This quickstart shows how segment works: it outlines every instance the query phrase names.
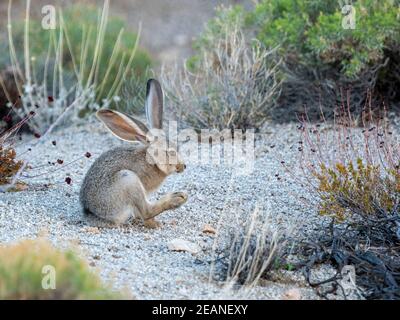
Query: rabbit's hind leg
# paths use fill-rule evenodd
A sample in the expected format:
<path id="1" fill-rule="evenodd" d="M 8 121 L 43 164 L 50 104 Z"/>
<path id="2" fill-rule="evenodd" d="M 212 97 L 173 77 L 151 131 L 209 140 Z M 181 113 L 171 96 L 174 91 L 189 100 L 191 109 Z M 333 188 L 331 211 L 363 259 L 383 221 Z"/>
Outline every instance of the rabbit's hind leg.
<path id="1" fill-rule="evenodd" d="M 165 195 L 159 200 L 152 203 L 148 201 L 145 189 L 139 178 L 133 171 L 127 170 L 122 170 L 118 173 L 119 176 L 114 189 L 117 198 L 113 201 L 120 204 L 120 211 L 117 215 L 116 219 L 119 220 L 119 216 L 122 220 L 127 219 L 131 216 L 140 217 L 144 221 L 146 226 L 153 228 L 158 226 L 158 224 L 153 218 L 155 217 L 164 211 L 176 208 L 186 202 L 187 196 L 185 193 L 179 192 L 172 193 Z M 132 213 L 129 213 L 129 209 L 131 209 Z"/>
<path id="2" fill-rule="evenodd" d="M 128 222 L 128 220 L 134 217 L 141 217 L 140 213 L 143 209 L 143 201 L 146 202 L 144 189 L 140 180 L 134 172 L 129 170 L 122 170 L 117 173 L 116 178 L 108 195 L 107 214 L 104 218 L 116 224 L 124 224 Z"/>
<path id="3" fill-rule="evenodd" d="M 154 205 L 148 201 L 145 189 L 140 179 L 133 171 L 127 170 L 121 170 L 118 174 L 117 182 L 114 185 L 115 203 L 119 203 L 120 205 L 115 214 L 114 218 L 118 224 L 118 220 L 125 220 L 124 223 L 131 217 L 141 218 L 143 221 L 145 226 L 151 228 L 155 228 L 159 226 L 159 223 L 153 218 L 165 210 L 163 206 L 158 205 Z"/>

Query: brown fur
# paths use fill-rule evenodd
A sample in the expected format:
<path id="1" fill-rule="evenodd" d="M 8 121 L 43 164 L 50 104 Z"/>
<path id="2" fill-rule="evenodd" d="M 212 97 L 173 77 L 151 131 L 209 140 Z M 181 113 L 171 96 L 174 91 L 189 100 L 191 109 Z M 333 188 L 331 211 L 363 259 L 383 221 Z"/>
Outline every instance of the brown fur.
<path id="1" fill-rule="evenodd" d="M 152 144 L 147 136 L 148 128 L 138 120 L 119 112 L 105 109 L 97 113 L 99 119 L 103 121 L 111 132 L 121 139 L 129 141 L 139 141 L 143 143 L 125 147 L 118 147 L 104 153 L 96 160 L 88 171 L 81 187 L 80 200 L 84 209 L 102 218 L 118 224 L 127 222 L 131 217 L 139 217 L 144 220 L 147 227 L 155 227 L 159 224 L 153 218 L 164 211 L 177 208 L 187 201 L 187 195 L 182 192 L 176 192 L 165 195 L 159 200 L 152 203 L 148 201 L 147 196 L 158 189 L 167 176 L 175 172 L 182 172 L 185 166 L 174 149 L 156 143 Z M 149 113 L 149 124 L 152 128 L 161 129 L 160 116 L 162 112 L 162 92 L 159 83 L 151 78 L 148 83 L 146 108 Z M 158 155 L 166 155 L 164 162 L 162 156 L 158 159 L 152 156 L 150 151 L 156 149 Z M 172 157 L 175 152 L 176 158 L 170 158 L 169 153 Z M 157 99 L 153 98 L 157 92 Z"/>
<path id="2" fill-rule="evenodd" d="M 145 220 L 151 219 L 165 210 L 173 209 L 186 202 L 187 196 L 182 193 L 176 193 L 165 196 L 154 204 L 150 204 L 145 196 L 157 190 L 168 175 L 157 167 L 157 164 L 150 164 L 146 159 L 146 154 L 148 146 L 138 145 L 140 146 L 122 147 L 115 148 L 104 153 L 93 163 L 86 176 L 81 187 L 80 198 L 83 208 L 104 219 L 117 223 L 125 223 L 130 217 L 139 217 Z"/>

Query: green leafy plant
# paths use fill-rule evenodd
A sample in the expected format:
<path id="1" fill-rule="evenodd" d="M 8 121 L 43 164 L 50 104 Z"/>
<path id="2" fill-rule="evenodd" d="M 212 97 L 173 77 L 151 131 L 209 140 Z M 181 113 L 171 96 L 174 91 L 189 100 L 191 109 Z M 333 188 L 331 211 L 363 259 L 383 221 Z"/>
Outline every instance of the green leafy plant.
<path id="1" fill-rule="evenodd" d="M 0 248 L 0 299 L 114 299 L 120 297 L 118 294 L 112 292 L 101 283 L 97 275 L 90 271 L 86 263 L 79 258 L 72 250 L 60 251 L 56 249 L 46 241 L 41 240 L 26 240 L 16 244 L 10 245 L 2 245 Z M 43 280 L 46 275 L 43 271 L 45 266 L 50 266 L 54 268 L 55 274 L 55 289 L 45 289 L 42 285 Z"/>
<path id="2" fill-rule="evenodd" d="M 400 79 L 398 72 L 399 61 L 396 57 L 400 44 L 400 9 L 398 1 L 386 0 L 382 1 L 370 0 L 354 1 L 353 5 L 356 14 L 355 18 L 356 24 L 355 29 L 344 29 L 342 25 L 343 17 L 340 4 L 333 1 L 294 1 L 262 1 L 248 19 L 253 19 L 258 38 L 267 46 L 280 46 L 280 53 L 285 61 L 287 81 L 283 89 L 283 103 L 302 104 L 307 103 L 311 105 L 320 101 L 322 96 L 324 107 L 331 112 L 336 105 L 343 99 L 342 89 L 349 89 L 353 109 L 359 111 L 366 101 L 368 90 L 376 91 L 387 97 L 393 98 L 396 94 L 396 87 L 399 83 Z"/>

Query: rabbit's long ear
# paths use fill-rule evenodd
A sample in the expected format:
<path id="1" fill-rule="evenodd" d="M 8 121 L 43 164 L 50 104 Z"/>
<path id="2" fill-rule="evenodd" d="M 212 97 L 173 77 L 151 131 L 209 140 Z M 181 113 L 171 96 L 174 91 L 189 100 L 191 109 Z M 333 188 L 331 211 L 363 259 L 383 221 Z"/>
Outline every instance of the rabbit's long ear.
<path id="1" fill-rule="evenodd" d="M 140 130 L 141 129 L 146 135 L 149 130 L 147 126 L 141 121 L 130 115 L 124 114 L 127 117 L 132 121 L 135 122 L 136 125 L 139 126 Z"/>
<path id="2" fill-rule="evenodd" d="M 146 135 L 147 129 L 145 125 L 136 119 L 134 120 L 128 116 L 120 112 L 112 110 L 106 109 L 102 109 L 97 112 L 96 115 L 106 126 L 114 135 L 123 140 L 128 141 L 140 141 L 144 143 L 147 143 Z M 139 122 L 142 125 L 138 125 Z"/>
<path id="3" fill-rule="evenodd" d="M 159 82 L 155 79 L 151 79 L 147 81 L 146 99 L 146 103 L 145 107 L 147 120 L 150 128 L 162 129 L 163 111 L 163 94 L 161 86 Z"/>

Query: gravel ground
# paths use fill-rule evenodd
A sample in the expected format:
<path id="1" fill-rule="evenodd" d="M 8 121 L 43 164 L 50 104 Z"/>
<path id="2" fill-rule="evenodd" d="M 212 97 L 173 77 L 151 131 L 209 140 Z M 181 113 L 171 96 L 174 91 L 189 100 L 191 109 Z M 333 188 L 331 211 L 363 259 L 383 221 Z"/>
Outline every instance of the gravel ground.
<path id="1" fill-rule="evenodd" d="M 161 214 L 158 219 L 163 225 L 158 229 L 146 229 L 139 222 L 117 227 L 83 214 L 78 200 L 81 181 L 92 162 L 104 151 L 116 145 L 123 144 L 97 123 L 91 123 L 80 127 L 76 126 L 56 132 L 38 143 L 27 156 L 33 167 L 28 174 L 34 175 L 44 172 L 40 177 L 27 179 L 30 185 L 27 191 L 0 194 L 0 242 L 5 243 L 45 235 L 58 247 L 75 246 L 107 283 L 119 290 L 124 289 L 138 299 L 196 299 L 227 298 L 282 299 L 289 289 L 299 290 L 302 299 L 318 299 L 316 292 L 306 285 L 302 276 L 294 272 L 281 273 L 276 281 L 266 281 L 252 290 L 238 292 L 209 281 L 214 239 L 219 239 L 217 243 L 224 243 L 223 233 L 240 217 L 246 217 L 252 213 L 256 205 L 270 211 L 285 225 L 306 221 L 303 230 L 310 230 L 315 226 L 314 213 L 298 200 L 304 191 L 286 176 L 280 164 L 282 154 L 287 166 L 294 167 L 297 162 L 296 149 L 292 147 L 298 139 L 295 124 L 268 126 L 268 133 L 257 137 L 256 157 L 253 174 L 246 176 L 233 176 L 231 168 L 206 165 L 197 166 L 189 165 L 184 173 L 169 177 L 158 194 L 174 191 L 186 191 L 189 195 L 189 201 L 179 209 Z M 198 244 L 203 250 L 196 255 L 186 252 L 173 252 L 168 249 L 168 243 L 177 237 Z M 203 227 L 207 224 L 219 230 L 216 235 L 203 233 Z M 21 155 L 30 143 L 24 142 L 16 148 Z M 63 160 L 65 164 L 75 160 L 68 166 L 50 165 L 58 159 Z M 71 177 L 72 182 L 69 186 L 65 181 L 66 176 Z M 90 159 L 83 156 L 86 152 L 92 153 Z M 325 268 L 320 274 L 325 277 L 327 272 Z"/>

